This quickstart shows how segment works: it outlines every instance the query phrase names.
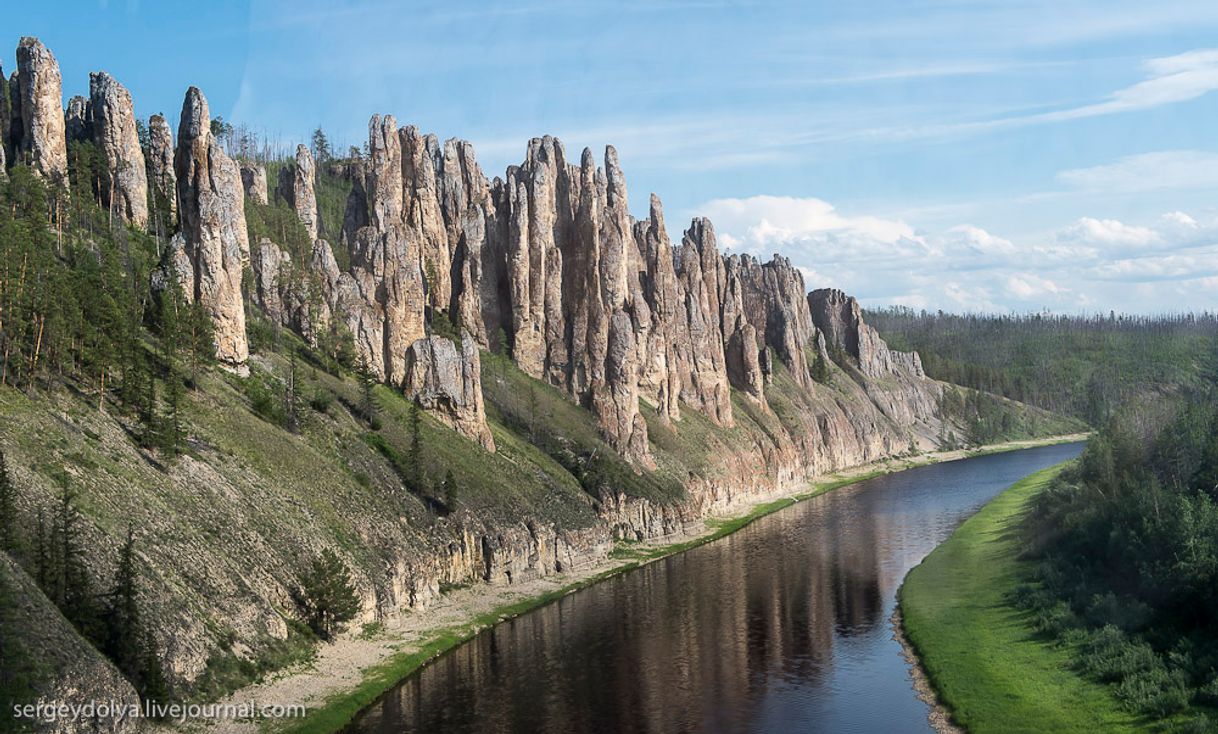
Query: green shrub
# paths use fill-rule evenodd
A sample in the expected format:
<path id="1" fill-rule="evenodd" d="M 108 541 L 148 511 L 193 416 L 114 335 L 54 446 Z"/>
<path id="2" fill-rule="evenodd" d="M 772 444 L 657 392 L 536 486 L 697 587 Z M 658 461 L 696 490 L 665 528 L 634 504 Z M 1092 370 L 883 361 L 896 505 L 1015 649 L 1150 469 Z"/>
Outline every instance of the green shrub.
<path id="1" fill-rule="evenodd" d="M 1144 642 L 1130 640 L 1119 628 L 1109 625 L 1092 633 L 1081 648 L 1079 661 L 1085 672 L 1104 682 L 1122 681 L 1131 676 L 1149 671 L 1162 666 L 1151 647 Z"/>
<path id="2" fill-rule="evenodd" d="M 1160 664 L 1150 668 L 1129 674 L 1116 688 L 1117 695 L 1127 707 L 1134 711 L 1158 717 L 1165 717 L 1182 710 L 1187 707 L 1190 697 L 1184 674 L 1178 670 L 1170 670 Z"/>

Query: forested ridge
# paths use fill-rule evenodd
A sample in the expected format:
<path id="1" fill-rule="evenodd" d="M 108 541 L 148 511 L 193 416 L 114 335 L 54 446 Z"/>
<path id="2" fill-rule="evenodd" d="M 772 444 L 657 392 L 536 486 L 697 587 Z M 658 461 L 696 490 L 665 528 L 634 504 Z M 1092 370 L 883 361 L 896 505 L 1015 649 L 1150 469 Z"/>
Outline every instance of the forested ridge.
<path id="1" fill-rule="evenodd" d="M 866 318 L 895 349 L 919 351 L 927 375 L 1069 415 L 1100 427 L 1118 406 L 1199 384 L 1204 365 L 1213 358 L 1218 331 L 1218 314 L 1211 312 L 1158 315 L 1116 314 L 1079 316 L 1039 313 L 1016 315 L 960 315 L 893 307 L 867 311 Z"/>

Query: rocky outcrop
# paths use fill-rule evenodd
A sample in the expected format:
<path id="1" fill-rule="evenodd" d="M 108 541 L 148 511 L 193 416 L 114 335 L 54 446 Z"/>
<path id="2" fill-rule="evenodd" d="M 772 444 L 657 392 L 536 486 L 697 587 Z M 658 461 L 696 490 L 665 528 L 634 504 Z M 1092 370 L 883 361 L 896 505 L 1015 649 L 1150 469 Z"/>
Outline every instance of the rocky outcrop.
<path id="1" fill-rule="evenodd" d="M 145 160 L 139 139 L 131 96 L 127 89 L 105 72 L 90 73 L 90 96 L 89 113 L 93 137 L 109 174 L 108 186 L 103 182 L 101 197 L 102 203 L 121 219 L 134 227 L 145 229 L 148 223 L 148 190 Z"/>
<path id="2" fill-rule="evenodd" d="M 177 198 L 176 177 L 174 167 L 174 146 L 170 128 L 163 115 L 155 114 L 149 118 L 149 153 L 148 164 L 149 184 L 153 193 L 153 204 L 155 209 L 163 209 L 165 225 L 173 225 L 177 210 Z"/>
<path id="3" fill-rule="evenodd" d="M 861 308 L 856 299 L 836 289 L 819 289 L 810 293 L 807 298 L 811 315 L 819 329 L 826 334 L 829 342 L 853 358 L 863 374 L 869 377 L 878 377 L 899 372 L 916 377 L 925 376 L 919 355 L 915 352 L 908 353 L 891 350 L 875 330 L 864 322 Z"/>
<path id="4" fill-rule="evenodd" d="M 648 306 L 651 327 L 646 330 L 642 349 L 639 382 L 640 394 L 653 404 L 662 420 L 678 420 L 680 416 L 680 401 L 683 378 L 687 372 L 686 361 L 691 352 L 685 320 L 686 308 L 683 289 L 675 270 L 674 254 L 664 221 L 660 198 L 653 194 L 650 198 L 649 218 L 635 224 L 634 235 L 642 263 L 638 268 L 642 297 Z"/>
<path id="5" fill-rule="evenodd" d="M 493 236 L 497 229 L 490 187 L 478 164 L 472 144 L 463 140 L 451 139 L 445 142 L 439 173 L 440 203 L 447 236 L 447 251 L 451 253 L 452 295 L 450 310 L 454 321 L 466 328 L 478 343 L 485 348 L 498 348 L 491 342 L 498 339 L 502 301 L 498 296 L 503 269 L 497 250 L 488 244 L 488 236 Z"/>
<path id="6" fill-rule="evenodd" d="M 320 232 L 320 218 L 315 193 L 315 162 L 307 146 L 297 145 L 294 163 L 283 167 L 280 171 L 276 194 L 293 208 L 311 240 L 318 239 Z"/>
<path id="7" fill-rule="evenodd" d="M 809 357 L 815 348 L 815 329 L 807 306 L 806 291 L 802 275 L 787 259 L 777 255 L 771 260 L 763 264 L 750 255 L 728 257 L 726 267 L 733 277 L 740 279 L 740 305 L 747 320 L 757 331 L 758 347 L 771 347 L 801 387 L 812 388 Z"/>
<path id="8" fill-rule="evenodd" d="M 369 206 L 366 188 L 366 173 L 363 165 L 357 165 L 351 173 L 352 188 L 346 201 L 340 238 L 340 244 L 348 249 L 354 241 L 356 233 L 362 228 L 369 225 Z"/>
<path id="9" fill-rule="evenodd" d="M 77 95 L 70 99 L 65 112 L 65 134 L 67 141 L 91 141 L 93 137 L 91 122 L 91 112 L 89 106 L 89 100 L 82 96 Z"/>
<path id="10" fill-rule="evenodd" d="M 20 156 L 38 173 L 53 182 L 66 186 L 68 172 L 61 74 L 55 56 L 36 38 L 23 36 L 17 49 L 17 98 L 21 121 Z"/>
<path id="11" fill-rule="evenodd" d="M 403 201 L 407 227 L 412 237 L 419 240 L 428 287 L 428 301 L 432 309 L 448 311 L 452 297 L 452 275 L 450 271 L 453 261 L 449 247 L 449 241 L 440 202 L 440 194 L 437 172 L 441 154 L 436 136 L 431 134 L 423 135 L 415 126 L 405 126 L 399 132 L 402 161 Z"/>
<path id="12" fill-rule="evenodd" d="M 211 317 L 217 359 L 223 366 L 242 374 L 247 373 L 248 346 L 245 328 L 245 315 L 241 288 L 243 264 L 249 260 L 249 246 L 244 211 L 243 191 L 237 165 L 226 155 L 211 133 L 208 105 L 201 91 L 191 86 L 185 97 L 179 126 L 175 168 L 182 236 L 178 241 L 182 252 L 191 265 L 191 273 L 178 273 L 189 298 L 200 303 Z"/>
<path id="13" fill-rule="evenodd" d="M 678 261 L 677 274 L 685 294 L 684 329 L 688 336 L 682 342 L 684 346 L 680 361 L 685 374 L 682 379 L 681 398 L 725 427 L 733 424 L 722 324 L 721 300 L 727 283 L 723 257 L 719 254 L 713 226 L 708 219 L 695 218 L 684 234 Z"/>
<path id="14" fill-rule="evenodd" d="M 286 326 L 291 324 L 285 303 L 287 299 L 291 261 L 290 255 L 269 239 L 264 237 L 251 248 L 251 266 L 254 277 L 254 291 L 252 295 L 255 302 L 271 322 Z"/>
<path id="15" fill-rule="evenodd" d="M 402 153 L 395 118 L 376 115 L 370 122 L 369 158 L 367 170 L 367 196 L 371 206 L 371 223 L 357 230 L 349 244 L 350 270 L 335 276 L 329 271 L 322 276 L 322 295 L 330 312 L 343 320 L 353 338 L 357 360 L 381 380 L 400 386 L 405 376 L 405 354 L 412 343 L 425 336 L 426 287 L 419 241 L 406 226 L 403 204 Z M 328 271 L 332 264 L 324 256 L 320 262 Z"/>
<path id="16" fill-rule="evenodd" d="M 241 161 L 240 166 L 240 174 L 245 195 L 258 204 L 265 206 L 269 203 L 268 187 L 266 169 L 262 164 L 250 161 Z"/>
<path id="17" fill-rule="evenodd" d="M 404 394 L 441 420 L 490 451 L 495 451 L 494 441 L 486 422 L 481 385 L 478 343 L 468 333 L 463 331 L 459 347 L 446 337 L 432 336 L 415 341 L 406 352 L 405 375 L 402 385 Z"/>

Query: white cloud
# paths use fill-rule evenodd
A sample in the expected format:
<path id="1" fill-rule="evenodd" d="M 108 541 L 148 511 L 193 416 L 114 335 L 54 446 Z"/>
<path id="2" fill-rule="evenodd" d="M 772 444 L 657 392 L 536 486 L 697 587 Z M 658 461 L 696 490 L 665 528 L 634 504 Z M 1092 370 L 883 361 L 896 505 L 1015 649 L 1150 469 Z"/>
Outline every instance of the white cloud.
<path id="1" fill-rule="evenodd" d="M 1106 101 L 1042 115 L 1045 121 L 1074 119 L 1149 108 L 1192 100 L 1218 88 L 1218 49 L 1201 49 L 1173 56 L 1145 60 L 1142 65 L 1149 72 L 1147 78 L 1129 87 L 1116 91 Z"/>
<path id="2" fill-rule="evenodd" d="M 1212 308 L 1212 296 L 1199 284 L 1218 276 L 1218 221 L 1200 220 L 1187 213 L 1173 210 L 1150 222 L 1132 223 L 1109 218 L 1082 217 L 1069 225 L 1041 235 L 1009 239 L 967 222 L 936 232 L 920 232 L 899 218 L 842 212 L 824 200 L 762 196 L 711 201 L 695 211 L 712 219 L 723 247 L 767 259 L 773 252 L 789 257 L 802 272 L 809 288 L 834 286 L 856 295 L 867 305 L 897 304 L 918 308 L 975 311 L 1048 309 L 1071 312 L 1112 309 L 1134 311 Z"/>
<path id="3" fill-rule="evenodd" d="M 1113 163 L 1091 167 L 1066 170 L 1057 174 L 1057 181 L 1077 189 L 1109 193 L 1133 193 L 1156 190 L 1202 188 L 1218 188 L 1218 153 L 1194 150 L 1169 150 L 1126 156 Z"/>
<path id="4" fill-rule="evenodd" d="M 1162 242 L 1162 236 L 1156 231 L 1146 227 L 1129 225 L 1114 219 L 1098 219 L 1083 217 L 1073 224 L 1057 232 L 1056 237 L 1059 242 L 1070 244 L 1095 245 L 1108 248 L 1126 246 L 1142 247 Z"/>

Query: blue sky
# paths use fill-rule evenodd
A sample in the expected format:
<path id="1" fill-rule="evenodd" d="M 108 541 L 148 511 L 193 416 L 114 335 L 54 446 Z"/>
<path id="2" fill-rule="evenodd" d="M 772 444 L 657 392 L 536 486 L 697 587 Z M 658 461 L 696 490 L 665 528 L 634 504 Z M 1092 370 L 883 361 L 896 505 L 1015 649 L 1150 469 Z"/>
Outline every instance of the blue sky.
<path id="1" fill-rule="evenodd" d="M 302 139 L 318 124 L 343 144 L 363 142 L 371 113 L 386 112 L 441 136 L 471 139 L 489 176 L 520 160 L 528 137 L 549 132 L 563 138 L 572 157 L 584 146 L 616 145 L 627 174 L 636 215 L 643 216 L 649 191 L 660 194 L 675 238 L 692 215 L 710 215 L 727 247 L 764 256 L 781 251 L 804 269 L 809 287 L 840 286 L 872 305 L 891 303 L 950 310 L 1159 311 L 1218 307 L 1218 2 L 944 0 L 939 2 L 638 2 L 398 3 L 361 0 L 182 3 L 141 0 L 82 1 L 14 4 L 5 10 L 6 28 L 41 37 L 61 61 L 67 96 L 86 92 L 88 71 L 107 69 L 131 89 L 141 117 L 161 110 L 175 120 L 186 87 L 194 83 L 207 94 L 213 112 L 287 143 Z"/>

